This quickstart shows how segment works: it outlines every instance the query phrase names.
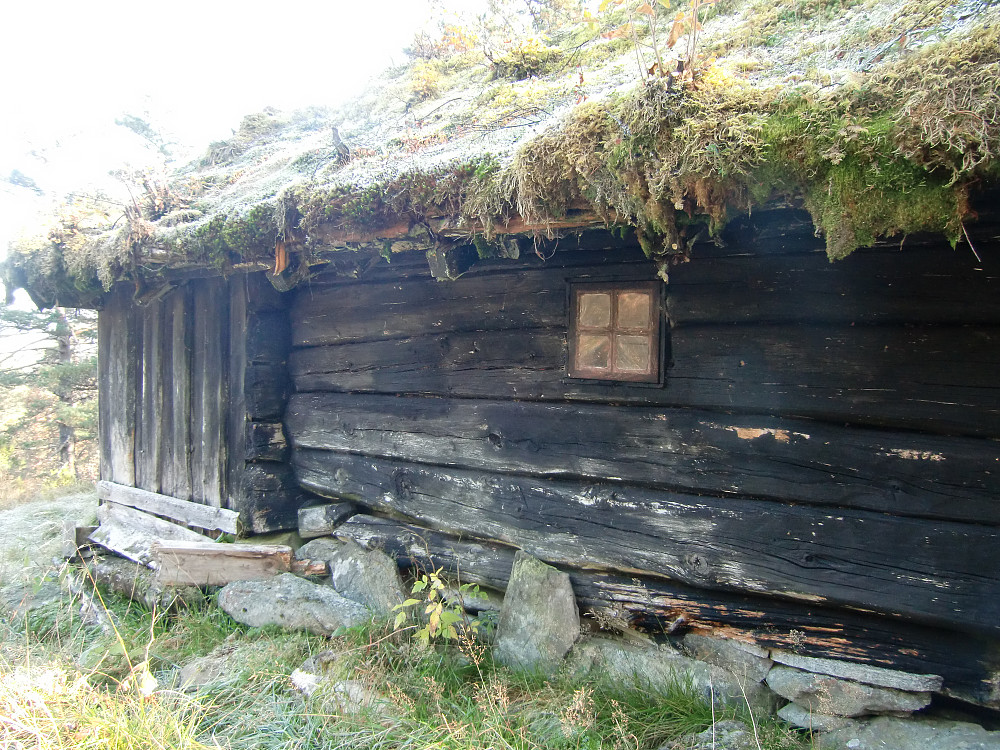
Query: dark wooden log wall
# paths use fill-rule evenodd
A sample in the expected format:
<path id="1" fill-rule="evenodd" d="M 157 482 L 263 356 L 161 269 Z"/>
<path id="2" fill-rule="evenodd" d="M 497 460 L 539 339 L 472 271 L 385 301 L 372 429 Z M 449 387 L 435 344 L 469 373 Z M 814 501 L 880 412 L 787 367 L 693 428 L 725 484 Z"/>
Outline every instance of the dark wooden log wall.
<path id="1" fill-rule="evenodd" d="M 260 275 L 187 281 L 147 305 L 137 305 L 127 284 L 113 288 L 99 317 L 101 477 L 116 483 L 240 512 L 244 529 L 257 533 L 294 526 L 301 492 L 286 461 L 281 421 L 289 391 L 286 361 L 289 341 L 287 317 L 281 296 Z"/>
<path id="2" fill-rule="evenodd" d="M 664 307 L 670 328 L 667 378 L 663 388 L 570 381 L 565 377 L 568 280 L 653 279 L 655 270 L 630 243 L 595 234 L 520 259 L 480 263 L 455 283 L 437 283 L 417 259 L 396 258 L 353 281 L 322 275 L 294 294 L 290 367 L 295 386 L 285 420 L 301 485 L 322 496 L 348 499 L 437 533 L 523 548 L 571 571 L 591 602 L 613 604 L 617 595 L 586 581 L 635 578 L 674 592 L 630 607 L 632 614 L 675 616 L 680 608 L 701 624 L 738 628 L 805 651 L 914 669 L 924 653 L 956 694 L 982 702 L 998 701 L 991 683 L 1000 628 L 1000 567 L 994 562 L 1000 530 L 1000 257 L 993 224 L 973 230 L 979 256 L 932 239 L 866 250 L 830 265 L 805 216 L 786 211 L 759 214 L 731 228 L 728 246 L 698 245 L 690 262 L 671 269 Z M 935 642 L 966 644 L 955 664 L 947 667 Z M 897 629 L 913 640 L 907 656 L 883 633 Z M 823 628 L 811 628 L 812 612 L 822 612 Z"/>

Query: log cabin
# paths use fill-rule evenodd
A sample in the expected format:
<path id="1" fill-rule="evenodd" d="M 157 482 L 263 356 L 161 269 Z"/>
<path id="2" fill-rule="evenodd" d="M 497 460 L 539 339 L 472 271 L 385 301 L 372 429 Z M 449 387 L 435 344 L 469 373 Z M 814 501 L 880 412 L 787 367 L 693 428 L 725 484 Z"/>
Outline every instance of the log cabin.
<path id="1" fill-rule="evenodd" d="M 235 134 L 162 184 L 147 180 L 144 197 L 119 216 L 83 222 L 75 205 L 34 245 L 15 248 L 3 269 L 7 284 L 26 288 L 37 303 L 99 308 L 101 479 L 105 493 L 145 492 L 239 512 L 244 535 L 294 528 L 302 506 L 350 502 L 354 513 L 336 533 L 394 553 L 402 566 L 441 566 L 464 580 L 503 590 L 517 548 L 568 571 L 583 610 L 605 625 L 638 627 L 663 637 L 690 630 L 716 632 L 796 652 L 943 676 L 945 695 L 1000 709 L 1000 219 L 996 156 L 1000 143 L 998 8 L 991 5 L 948 27 L 948 18 L 900 43 L 906 22 L 826 75 L 833 84 L 738 75 L 748 67 L 730 54 L 692 78 L 645 75 L 622 95 L 623 58 L 636 52 L 612 39 L 594 39 L 586 96 L 566 83 L 565 66 L 498 83 L 467 60 L 453 66 L 450 93 L 428 98 L 413 85 L 413 69 L 389 72 L 372 93 L 340 110 L 250 115 Z M 927 71 L 946 76 L 952 97 L 939 96 Z"/>

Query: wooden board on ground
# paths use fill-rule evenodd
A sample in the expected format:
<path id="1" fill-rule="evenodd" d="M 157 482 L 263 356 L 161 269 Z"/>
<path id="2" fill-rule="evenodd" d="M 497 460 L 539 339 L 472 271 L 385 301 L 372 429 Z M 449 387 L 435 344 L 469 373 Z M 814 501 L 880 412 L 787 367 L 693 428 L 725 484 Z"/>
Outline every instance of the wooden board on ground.
<path id="1" fill-rule="evenodd" d="M 199 586 L 222 585 L 235 581 L 264 579 L 288 572 L 294 572 L 300 575 L 323 575 L 327 570 L 326 562 L 309 560 L 299 561 L 293 560 L 292 548 L 284 545 L 256 545 L 177 542 L 165 540 L 153 545 L 152 554 L 157 566 L 157 580 L 163 586 Z"/>
<path id="2" fill-rule="evenodd" d="M 99 481 L 97 485 L 98 497 L 108 502 L 167 517 L 179 522 L 205 529 L 220 531 L 234 535 L 238 533 L 239 514 L 234 511 L 184 500 L 106 481 Z"/>
<path id="3" fill-rule="evenodd" d="M 74 521 L 68 520 L 63 522 L 63 532 L 61 556 L 65 559 L 72 559 L 88 555 L 91 551 L 92 543 L 88 537 L 99 527 L 93 526 L 78 526 Z"/>
<path id="4" fill-rule="evenodd" d="M 110 503 L 99 505 L 97 513 L 100 526 L 89 536 L 89 540 L 131 560 L 147 565 L 151 562 L 150 550 L 154 543 L 164 539 L 181 541 L 214 543 L 211 539 L 194 531 L 127 506 Z"/>

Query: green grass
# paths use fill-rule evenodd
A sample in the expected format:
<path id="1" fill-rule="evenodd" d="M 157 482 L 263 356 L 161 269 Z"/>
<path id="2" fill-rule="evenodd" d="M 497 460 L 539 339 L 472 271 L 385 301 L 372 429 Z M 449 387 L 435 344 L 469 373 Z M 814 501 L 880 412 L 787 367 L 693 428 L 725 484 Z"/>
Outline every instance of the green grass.
<path id="1" fill-rule="evenodd" d="M 638 750 L 668 746 L 683 750 L 682 737 L 708 728 L 713 721 L 736 716 L 751 724 L 748 712 L 706 704 L 697 691 L 681 680 L 658 692 L 630 685 L 519 673 L 494 663 L 489 645 L 474 640 L 423 647 L 410 628 L 399 630 L 378 622 L 326 637 L 274 628 L 254 629 L 238 624 L 209 602 L 202 609 L 162 613 L 80 583 L 82 573 L 66 568 L 50 572 L 46 586 L 37 578 L 22 590 L 38 592 L 63 592 L 19 619 L 0 612 L 0 746 L 52 750 L 75 748 L 215 748 L 270 750 L 418 748 L 532 750 L 541 748 Z M 207 654 L 228 654 L 225 668 L 218 679 L 195 689 L 180 685 L 180 668 Z M 800 736 L 770 718 L 754 717 L 760 750 L 793 750 L 805 747 Z M 324 682 L 307 698 L 294 688 L 290 675 L 308 659 L 322 653 Z M 374 706 L 347 714 L 333 685 L 348 679 L 378 697 Z M 101 615 L 96 621 L 81 614 L 81 607 Z"/>

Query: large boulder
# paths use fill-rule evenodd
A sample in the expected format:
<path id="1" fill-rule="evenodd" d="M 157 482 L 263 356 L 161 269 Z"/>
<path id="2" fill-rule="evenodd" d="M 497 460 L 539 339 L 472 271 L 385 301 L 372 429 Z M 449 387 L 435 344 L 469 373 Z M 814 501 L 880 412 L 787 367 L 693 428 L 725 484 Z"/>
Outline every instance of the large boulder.
<path id="1" fill-rule="evenodd" d="M 493 654 L 498 661 L 511 667 L 550 674 L 556 671 L 580 634 L 580 617 L 568 575 L 542 562 L 522 551 L 517 551 L 500 615 Z"/>
<path id="2" fill-rule="evenodd" d="M 808 710 L 820 714 L 850 717 L 874 714 L 889 714 L 906 715 L 930 704 L 931 694 L 926 692 L 914 693 L 874 686 L 800 670 L 786 666 L 776 665 L 769 673 L 766 679 L 768 685 L 774 692 Z"/>
<path id="3" fill-rule="evenodd" d="M 302 629 L 321 634 L 330 634 L 342 627 L 351 627 L 371 620 L 371 612 L 362 605 L 344 597 L 330 587 L 312 583 L 289 572 L 270 579 L 261 581 L 239 581 L 228 584 L 219 592 L 218 605 L 235 620 L 254 627 L 277 625 L 291 629 Z"/>
<path id="4" fill-rule="evenodd" d="M 397 563 L 383 552 L 378 550 L 368 550 L 353 541 L 344 541 L 338 547 L 331 549 L 326 558 L 330 567 L 332 584 L 335 590 L 343 596 L 365 606 L 377 615 L 384 617 L 391 616 L 395 607 L 406 598 Z"/>

